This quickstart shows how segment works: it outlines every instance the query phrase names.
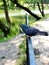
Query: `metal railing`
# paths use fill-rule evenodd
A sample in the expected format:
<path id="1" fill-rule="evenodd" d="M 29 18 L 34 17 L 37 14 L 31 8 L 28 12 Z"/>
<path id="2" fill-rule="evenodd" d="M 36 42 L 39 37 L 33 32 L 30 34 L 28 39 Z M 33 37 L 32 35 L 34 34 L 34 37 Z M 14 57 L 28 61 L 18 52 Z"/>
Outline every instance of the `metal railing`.
<path id="1" fill-rule="evenodd" d="M 26 49 L 27 61 L 27 65 L 36 65 L 35 57 L 34 52 L 34 50 L 32 44 L 31 37 L 27 37 L 26 35 Z M 28 13 L 26 13 L 26 24 L 28 27 L 28 21 L 29 23 L 28 17 Z"/>
<path id="2" fill-rule="evenodd" d="M 27 65 L 36 65 L 35 57 L 34 52 L 34 51 L 31 39 L 30 37 L 26 37 L 26 42 L 27 50 L 26 48 L 27 54 Z"/>

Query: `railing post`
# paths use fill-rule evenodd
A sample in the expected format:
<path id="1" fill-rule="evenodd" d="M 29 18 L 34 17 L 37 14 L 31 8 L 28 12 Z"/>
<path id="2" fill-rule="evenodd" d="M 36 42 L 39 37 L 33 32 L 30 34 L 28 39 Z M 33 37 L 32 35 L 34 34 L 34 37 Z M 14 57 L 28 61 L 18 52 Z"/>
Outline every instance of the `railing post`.
<path id="1" fill-rule="evenodd" d="M 28 27 L 28 13 L 26 11 L 26 24 Z"/>
<path id="2" fill-rule="evenodd" d="M 31 65 L 29 63 L 29 53 L 28 44 L 28 40 L 26 35 L 26 51 L 27 61 L 27 65 Z M 26 24 L 28 27 L 28 13 L 26 11 Z"/>
<path id="3" fill-rule="evenodd" d="M 27 65 L 30 65 L 29 58 L 29 52 L 28 43 L 28 39 L 26 35 L 26 53 L 27 61 Z"/>
<path id="4" fill-rule="evenodd" d="M 26 51 L 27 61 L 27 65 L 36 65 L 35 60 L 34 54 L 34 50 L 32 44 L 31 38 L 26 36 Z M 28 13 L 26 13 L 26 24 L 28 27 Z"/>
<path id="5" fill-rule="evenodd" d="M 30 37 L 26 37 L 26 43 L 27 49 L 26 47 L 27 55 L 27 65 L 36 65 L 35 57 L 34 52 L 33 45 L 32 47 L 32 42 Z"/>

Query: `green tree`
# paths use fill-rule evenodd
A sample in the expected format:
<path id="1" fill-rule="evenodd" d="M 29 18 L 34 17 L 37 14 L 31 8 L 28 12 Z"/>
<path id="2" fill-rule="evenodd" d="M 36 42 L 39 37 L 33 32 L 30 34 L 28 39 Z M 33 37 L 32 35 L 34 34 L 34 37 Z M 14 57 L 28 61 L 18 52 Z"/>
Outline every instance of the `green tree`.
<path id="1" fill-rule="evenodd" d="M 9 17 L 8 14 L 7 4 L 6 0 L 2 0 L 4 8 L 5 14 L 6 19 L 9 26 L 8 28 L 0 19 L 0 28 L 3 32 L 5 37 L 6 36 L 7 36 L 10 31 L 11 22 Z"/>
<path id="2" fill-rule="evenodd" d="M 44 11 L 43 0 L 41 0 L 41 9 L 40 7 L 40 3 L 38 1 L 37 3 L 39 10 L 43 17 L 45 16 Z"/>
<path id="3" fill-rule="evenodd" d="M 5 13 L 6 19 L 9 25 L 11 25 L 11 23 L 8 13 L 7 4 L 6 0 L 2 0 L 3 2 L 4 9 Z"/>
<path id="4" fill-rule="evenodd" d="M 19 3 L 18 0 L 11 0 L 16 6 L 26 11 L 38 20 L 42 18 L 38 16 L 32 12 L 30 11 L 32 10 L 30 10 Z"/>

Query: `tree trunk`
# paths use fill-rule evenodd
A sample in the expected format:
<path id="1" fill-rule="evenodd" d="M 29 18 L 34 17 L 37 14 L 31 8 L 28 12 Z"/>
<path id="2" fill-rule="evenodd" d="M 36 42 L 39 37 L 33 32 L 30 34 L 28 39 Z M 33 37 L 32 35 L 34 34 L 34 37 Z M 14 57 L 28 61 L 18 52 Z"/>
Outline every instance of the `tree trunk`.
<path id="1" fill-rule="evenodd" d="M 4 8 L 6 19 L 9 24 L 10 26 L 11 24 L 9 17 L 8 12 L 6 1 L 7 0 L 2 0 L 4 5 Z"/>
<path id="2" fill-rule="evenodd" d="M 42 18 L 38 16 L 32 12 L 27 8 L 18 3 L 18 0 L 14 0 L 13 3 L 17 5 L 16 6 L 21 8 L 26 11 L 38 20 Z M 13 0 L 11 0 L 11 1 L 12 1 Z"/>
<path id="3" fill-rule="evenodd" d="M 44 17 L 45 16 L 44 11 L 43 0 L 41 0 L 42 12 L 42 16 Z"/>
<path id="4" fill-rule="evenodd" d="M 6 25 L 2 23 L 0 19 L 0 28 L 4 34 L 5 38 L 10 32 L 10 29 L 6 26 L 4 26 Z"/>
<path id="5" fill-rule="evenodd" d="M 39 10 L 43 17 L 45 16 L 44 12 L 43 1 L 41 0 L 41 5 L 42 9 L 41 10 L 40 5 L 38 1 L 37 3 Z"/>

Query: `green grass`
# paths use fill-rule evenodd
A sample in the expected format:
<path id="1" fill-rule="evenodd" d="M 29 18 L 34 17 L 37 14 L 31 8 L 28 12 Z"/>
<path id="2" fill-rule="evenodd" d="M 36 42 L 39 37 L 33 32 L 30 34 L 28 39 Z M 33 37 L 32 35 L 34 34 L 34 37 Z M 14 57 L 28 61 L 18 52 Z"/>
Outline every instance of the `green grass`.
<path id="1" fill-rule="evenodd" d="M 22 43 L 22 45 L 21 43 L 19 47 L 20 51 L 20 54 L 17 62 L 19 62 L 14 65 L 27 65 L 27 64 L 26 60 L 27 62 L 26 57 L 26 43 L 25 39 Z"/>
<path id="2" fill-rule="evenodd" d="M 20 10 L 17 8 L 13 9 L 9 9 L 8 7 L 8 12 L 11 13 L 20 13 L 21 12 L 21 8 Z M 0 14 L 4 14 L 4 10 L 1 6 L 0 9 Z"/>
<path id="3" fill-rule="evenodd" d="M 3 42 L 8 40 L 14 37 L 20 33 L 20 24 L 24 23 L 23 24 L 25 23 L 25 16 L 16 16 L 18 17 L 14 16 L 12 17 L 10 17 L 10 18 L 12 25 L 11 29 L 10 34 L 6 35 L 8 36 L 6 37 L 1 36 L 4 34 L 2 33 L 4 32 L 0 31 L 1 34 L 0 35 L 0 42 Z M 8 25 L 8 23 L 7 23 L 5 18 L 0 18 L 0 19 L 5 25 L 5 22 L 7 27 Z"/>
<path id="4" fill-rule="evenodd" d="M 7 35 L 7 37 L 3 37 L 3 33 L 4 34 L 0 29 L 0 42 L 3 42 L 8 40 L 14 37 L 20 33 L 20 24 L 25 24 L 26 22 L 26 16 L 14 16 L 10 17 L 10 18 L 12 25 L 11 29 L 10 34 Z M 36 19 L 30 15 L 29 16 L 28 18 L 29 24 L 30 25 L 34 26 L 32 25 L 36 22 L 42 21 L 49 17 L 49 14 L 46 14 L 45 17 L 41 17 L 43 18 L 38 21 L 36 21 Z M 8 25 L 8 23 L 7 23 L 5 18 L 0 18 L 0 19 L 5 25 L 5 22 L 7 27 Z"/>
<path id="5" fill-rule="evenodd" d="M 0 10 L 0 14 L 3 14 L 4 12 L 4 10 Z"/>

